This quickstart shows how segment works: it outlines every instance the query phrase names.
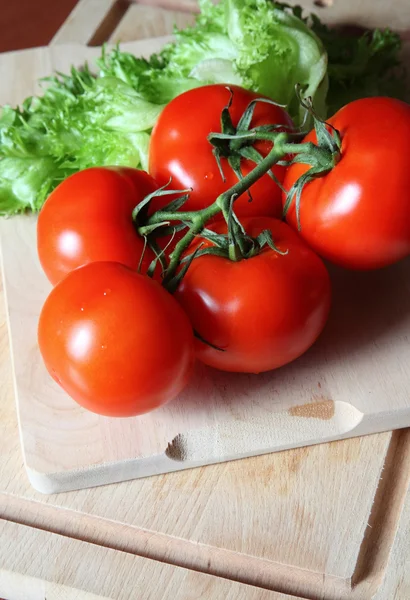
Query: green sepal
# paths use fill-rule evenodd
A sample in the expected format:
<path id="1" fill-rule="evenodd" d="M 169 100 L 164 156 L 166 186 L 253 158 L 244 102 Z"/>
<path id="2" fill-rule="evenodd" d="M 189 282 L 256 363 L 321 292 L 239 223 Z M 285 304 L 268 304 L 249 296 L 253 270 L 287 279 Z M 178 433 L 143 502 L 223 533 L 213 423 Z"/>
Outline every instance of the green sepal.
<path id="1" fill-rule="evenodd" d="M 170 193 L 182 194 L 181 196 L 175 199 L 160 209 L 165 212 L 174 212 L 179 210 L 186 202 L 189 198 L 189 193 L 193 190 L 191 189 L 187 190 L 179 190 L 172 192 L 170 189 Z"/>
<path id="2" fill-rule="evenodd" d="M 198 250 L 193 254 L 188 255 L 181 260 L 181 264 L 187 263 L 189 260 L 189 264 L 193 263 L 192 262 L 193 258 L 197 258 L 208 255 L 220 257 L 224 258 L 228 258 L 228 253 L 225 249 L 214 247 L 207 247 L 200 250 Z"/>
<path id="3" fill-rule="evenodd" d="M 229 245 L 228 239 L 226 234 L 219 234 L 206 228 L 201 231 L 200 237 L 209 241 L 219 248 L 228 251 Z"/>
<path id="4" fill-rule="evenodd" d="M 167 290 L 171 293 L 175 292 L 179 284 L 182 280 L 196 256 L 197 256 L 202 244 L 200 244 L 196 250 L 188 258 L 188 259 L 179 271 L 169 280 L 164 279 L 164 284 L 166 281 L 166 286 Z M 181 265 L 182 263 L 185 261 L 181 261 Z"/>
<path id="5" fill-rule="evenodd" d="M 229 111 L 232 104 L 233 98 L 233 92 L 231 88 L 227 87 L 228 91 L 229 91 L 230 95 L 227 105 L 223 109 L 221 115 L 221 131 L 225 133 L 235 134 L 236 130 L 232 122 L 231 116 Z"/>
<path id="6" fill-rule="evenodd" d="M 259 250 L 262 250 L 266 246 L 267 246 L 274 251 L 283 256 L 288 254 L 288 250 L 284 251 L 284 252 L 279 249 L 276 245 L 273 239 L 272 232 L 269 230 L 264 230 L 257 236 L 256 240 L 259 246 Z"/>
<path id="7" fill-rule="evenodd" d="M 262 155 L 252 146 L 241 148 L 240 153 L 243 158 L 253 161 L 256 164 L 260 164 L 263 159 Z M 272 180 L 279 186 L 282 191 L 284 191 L 282 184 L 279 181 L 272 170 L 271 168 L 267 173 Z"/>
<path id="8" fill-rule="evenodd" d="M 221 162 L 221 154 L 218 150 L 218 148 L 213 148 L 212 151 L 215 159 L 217 163 L 218 169 L 221 176 L 222 180 L 225 184 L 226 181 L 226 178 L 224 174 Z"/>
<path id="9" fill-rule="evenodd" d="M 133 209 L 132 216 L 133 221 L 137 221 L 139 216 L 141 218 L 141 213 L 146 211 L 152 199 L 168 195 L 183 194 L 181 207 L 186 200 L 187 200 L 188 196 L 184 196 L 193 190 L 189 189 L 177 190 L 173 190 L 165 189 L 171 184 L 171 178 L 167 183 L 148 195 Z M 181 198 L 177 198 L 168 205 L 168 206 L 172 205 L 181 201 Z M 166 210 L 164 208 L 162 211 Z"/>
<path id="10" fill-rule="evenodd" d="M 248 130 L 253 117 L 256 105 L 256 101 L 254 100 L 249 103 L 247 107 L 241 116 L 237 126 L 236 131 L 243 132 Z"/>
<path id="11" fill-rule="evenodd" d="M 295 207 L 296 215 L 297 227 L 300 232 L 301 228 L 300 209 L 301 199 L 301 194 L 305 185 L 314 179 L 321 176 L 326 172 L 320 167 L 312 167 L 295 182 L 288 192 L 285 204 L 283 208 L 283 215 L 285 218 L 294 197 L 295 199 Z"/>
<path id="12" fill-rule="evenodd" d="M 147 275 L 150 277 L 153 277 L 158 262 L 160 262 L 162 271 L 162 276 L 167 269 L 167 263 L 165 255 L 165 250 L 160 248 L 155 240 L 151 238 L 147 238 L 147 244 L 153 252 L 155 254 L 155 258 L 151 262 L 147 271 Z"/>

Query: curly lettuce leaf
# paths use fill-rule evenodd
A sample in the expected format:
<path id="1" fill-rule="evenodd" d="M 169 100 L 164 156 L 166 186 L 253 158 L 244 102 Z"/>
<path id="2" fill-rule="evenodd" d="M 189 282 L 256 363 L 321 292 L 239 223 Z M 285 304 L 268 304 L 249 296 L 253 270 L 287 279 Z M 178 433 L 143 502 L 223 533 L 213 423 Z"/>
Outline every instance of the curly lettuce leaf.
<path id="1" fill-rule="evenodd" d="M 4 107 L 0 119 L 0 214 L 11 214 L 28 210 L 39 210 L 49 193 L 65 178 L 76 171 L 93 166 L 118 165 L 148 168 L 149 135 L 164 105 L 151 103 L 127 83 L 114 77 L 95 78 L 86 67 L 81 71 L 73 68 L 70 75 L 59 74 L 47 80 L 49 85 L 41 97 L 29 98 L 16 110 L 8 106 Z"/>
<path id="2" fill-rule="evenodd" d="M 115 49 L 109 54 L 104 53 L 98 63 L 101 77 L 115 76 L 132 86 L 150 102 L 165 103 L 186 90 L 210 83 L 237 84 L 269 96 L 276 101 L 287 106 L 294 119 L 299 122 L 303 120 L 304 110 L 300 106 L 295 90 L 296 83 L 302 85 L 302 95 L 313 95 L 318 113 L 324 114 L 325 100 L 327 89 L 327 55 L 320 40 L 301 19 L 278 5 L 265 0 L 223 0 L 215 5 L 209 0 L 200 0 L 201 11 L 194 26 L 175 31 L 175 42 L 167 44 L 159 55 L 155 55 L 149 60 L 139 59 Z"/>
<path id="3" fill-rule="evenodd" d="M 210 0 L 200 0 L 201 12 L 194 26 L 175 32 L 176 42 L 168 45 L 160 55 L 161 69 L 148 69 L 138 80 L 144 92 L 148 88 L 167 89 L 166 101 L 181 92 L 181 86 L 187 89 L 208 83 L 218 83 L 237 84 L 270 97 L 276 101 L 287 106 L 294 119 L 299 122 L 303 120 L 304 110 L 300 107 L 295 90 L 296 82 L 302 86 L 302 94 L 312 95 L 315 99 L 318 112 L 323 114 L 325 97 L 327 92 L 326 53 L 320 40 L 301 19 L 266 0 L 223 0 L 215 6 Z"/>
<path id="4" fill-rule="evenodd" d="M 31 156 L 24 157 L 5 157 L 0 162 L 0 216 L 8 215 L 23 212 L 28 209 L 35 211 L 39 210 L 52 189 L 71 173 L 71 171 L 60 167 L 52 158 Z"/>
<path id="5" fill-rule="evenodd" d="M 277 7 L 291 11 L 293 15 L 304 22 L 317 36 L 321 41 L 328 56 L 328 68 L 329 88 L 326 100 L 327 106 L 327 116 L 332 115 L 347 103 L 360 98 L 376 96 L 388 96 L 409 101 L 409 91 L 406 79 L 406 71 L 401 62 L 402 41 L 398 33 L 392 32 L 389 28 L 369 30 L 353 26 L 337 26 L 329 27 L 320 21 L 317 15 L 311 14 L 305 17 L 301 7 L 277 2 Z"/>
<path id="6" fill-rule="evenodd" d="M 388 29 L 367 31 L 358 36 L 341 29 L 331 29 L 321 23 L 313 14 L 311 20 L 311 26 L 323 43 L 328 55 L 329 92 L 327 98 L 328 114 L 333 114 L 347 103 L 359 98 L 378 96 L 389 96 L 405 100 L 407 93 L 405 72 L 400 61 L 400 54 L 402 47 L 402 42 L 399 35 Z"/>
<path id="7" fill-rule="evenodd" d="M 194 26 L 175 31 L 175 40 L 146 60 L 115 48 L 109 52 L 104 47 L 97 63 L 99 71 L 96 77 L 86 65 L 81 69 L 72 68 L 69 74 L 58 73 L 46 80 L 47 85 L 42 96 L 26 99 L 18 108 L 4 107 L 0 117 L 0 214 L 39 209 L 47 196 L 60 181 L 75 171 L 96 165 L 122 165 L 147 168 L 150 133 L 164 105 L 184 91 L 210 83 L 238 84 L 265 95 L 286 106 L 297 124 L 303 122 L 305 117 L 294 88 L 299 83 L 302 96 L 312 96 L 317 113 L 324 117 L 356 98 L 381 94 L 404 98 L 404 74 L 398 69 L 401 44 L 399 36 L 388 30 L 367 31 L 353 38 L 344 31 L 327 28 L 314 14 L 304 18 L 302 8 L 268 0 L 221 0 L 216 6 L 209 0 L 200 0 L 200 12 Z"/>
<path id="8" fill-rule="evenodd" d="M 304 112 L 295 93 L 296 83 L 302 87 L 302 96 L 311 96 L 314 100 L 317 112 L 324 116 L 327 87 L 327 55 L 320 40 L 303 21 L 290 12 L 273 3 L 268 3 L 264 0 L 226 0 L 227 29 L 229 37 L 233 42 L 237 51 L 235 70 L 240 74 L 244 86 L 260 92 L 285 105 L 293 118 L 299 123 L 303 120 Z"/>
<path id="9" fill-rule="evenodd" d="M 301 84 L 303 96 L 312 95 L 318 115 L 325 117 L 355 98 L 377 95 L 388 95 L 400 98 L 405 96 L 405 79 L 402 70 L 396 71 L 400 61 L 401 41 L 399 35 L 387 30 L 367 31 L 358 36 L 349 34 L 341 28 L 330 28 L 323 24 L 316 15 L 303 16 L 302 7 L 264 0 L 221 0 L 216 6 L 209 0 L 199 0 L 201 11 L 194 26 L 175 31 L 175 41 L 167 45 L 160 54 L 152 56 L 148 61 L 114 49 L 110 54 L 104 53 L 99 62 L 101 76 L 115 76 L 132 86 L 150 102 L 166 103 L 179 94 L 191 88 L 210 83 L 238 84 L 267 95 L 280 103 L 286 104 L 290 113 L 297 122 L 301 122 L 304 116 L 295 93 L 295 83 Z"/>
<path id="10" fill-rule="evenodd" d="M 150 103 L 164 105 L 176 96 L 192 88 L 204 84 L 187 76 L 174 67 L 171 71 L 168 67 L 167 50 L 171 44 L 164 47 L 161 55 L 153 54 L 149 60 L 138 58 L 127 52 L 122 52 L 117 46 L 108 53 L 104 46 L 102 50 L 102 56 L 96 61 L 99 68 L 99 78 L 110 78 L 114 77 L 122 81 L 134 89 L 143 98 Z"/>

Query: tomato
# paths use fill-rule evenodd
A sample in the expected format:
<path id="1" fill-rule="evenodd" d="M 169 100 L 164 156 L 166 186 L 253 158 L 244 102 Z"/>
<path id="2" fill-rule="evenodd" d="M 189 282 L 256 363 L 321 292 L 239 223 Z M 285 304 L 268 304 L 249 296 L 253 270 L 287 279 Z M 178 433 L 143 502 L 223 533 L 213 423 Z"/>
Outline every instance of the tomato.
<path id="1" fill-rule="evenodd" d="M 223 181 L 212 151 L 213 147 L 207 140 L 208 133 L 221 131 L 221 112 L 230 99 L 230 91 L 225 85 L 215 84 L 189 90 L 172 100 L 162 112 L 152 132 L 149 153 L 149 172 L 160 185 L 165 185 L 172 176 L 171 188 L 176 189 L 192 188 L 189 199 L 184 205 L 182 210 L 197 210 L 208 206 L 222 193 L 234 185 L 239 180 L 224 157 L 221 162 L 226 181 Z M 281 216 L 281 192 L 276 184 L 267 173 L 250 188 L 252 200 L 245 194 L 235 202 L 235 210 L 238 216 L 266 215 L 273 216 Z M 285 130 L 293 127 L 290 117 L 281 107 L 261 102 L 256 104 L 251 127 L 269 124 L 283 124 Z M 232 121 L 235 127 L 250 101 L 262 96 L 237 86 L 230 86 L 233 92 L 233 99 L 230 111 Z M 268 142 L 257 142 L 254 146 L 264 157 L 272 147 Z M 245 175 L 254 168 L 255 164 L 249 160 L 241 159 L 242 174 Z M 283 166 L 275 166 L 273 170 L 279 181 L 283 181 L 285 170 Z M 152 205 L 159 209 L 170 200 L 165 197 L 156 200 Z"/>
<path id="2" fill-rule="evenodd" d="M 38 342 L 46 368 L 58 384 L 80 405 L 98 414 L 123 417 L 137 415 L 151 410 L 176 397 L 188 382 L 194 358 L 193 332 L 188 319 L 174 298 L 157 282 L 118 263 L 110 262 L 95 262 L 74 270 L 52 290 L 43 307 L 38 325 Z"/>
<path id="3" fill-rule="evenodd" d="M 302 354 L 315 342 L 326 322 L 330 306 L 330 281 L 326 268 L 321 260 L 286 223 L 268 217 L 256 217 L 242 220 L 248 234 L 255 237 L 264 230 L 270 230 L 277 247 L 288 254 L 282 255 L 267 247 L 254 257 L 233 262 L 226 258 L 213 255 L 205 255 L 195 258 L 181 282 L 175 296 L 189 316 L 194 329 L 206 343 L 196 339 L 196 357 L 208 365 L 222 370 L 255 373 L 271 370 L 290 362 Z M 211 228 L 219 232 L 226 232 L 226 225 L 219 223 Z M 202 240 L 197 240 L 188 250 L 192 252 Z M 210 246 L 210 242 L 205 242 L 204 247 Z"/>
<path id="4" fill-rule="evenodd" d="M 144 247 L 144 241 L 136 232 L 131 216 L 133 208 L 148 194 L 157 189 L 157 183 L 146 173 L 137 169 L 114 167 L 88 168 L 74 174 L 61 183 L 51 194 L 46 201 L 39 215 L 37 227 L 37 245 L 40 262 L 49 280 L 55 284 L 71 271 L 79 266 L 95 261 L 108 260 L 117 261 L 137 270 Z M 146 248 L 142 264 L 142 272 L 145 272 L 153 258 L 153 253 Z"/>
<path id="5" fill-rule="evenodd" d="M 302 191 L 300 209 L 301 229 L 300 234 L 317 253 L 333 262 L 347 268 L 367 270 L 387 266 L 410 254 L 410 105 L 397 100 L 379 97 L 357 100 L 345 106 L 328 122 L 340 131 L 342 140 L 340 161 L 332 171 L 308 183 Z M 288 169 L 284 182 L 285 189 L 290 189 L 293 184 L 309 167 L 303 164 L 294 164 Z M 287 215 L 288 223 L 297 228 L 294 200 Z M 304 140 L 316 142 L 315 132 L 311 132 Z"/>

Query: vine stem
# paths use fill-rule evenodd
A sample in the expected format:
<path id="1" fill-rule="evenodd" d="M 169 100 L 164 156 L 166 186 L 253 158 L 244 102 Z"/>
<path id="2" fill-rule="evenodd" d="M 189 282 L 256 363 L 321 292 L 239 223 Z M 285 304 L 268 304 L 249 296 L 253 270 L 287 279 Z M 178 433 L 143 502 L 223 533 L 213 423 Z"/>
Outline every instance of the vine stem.
<path id="1" fill-rule="evenodd" d="M 261 177 L 271 169 L 273 165 L 283 158 L 286 153 L 284 149 L 288 138 L 286 133 L 280 133 L 276 135 L 275 144 L 267 156 L 251 171 L 228 190 L 220 195 L 210 206 L 198 211 L 168 213 L 159 211 L 150 217 L 147 224 L 150 225 L 166 221 L 181 220 L 187 220 L 191 221 L 191 226 L 189 230 L 177 244 L 171 255 L 171 259 L 163 283 L 166 286 L 169 281 L 174 277 L 178 268 L 182 256 L 189 245 L 194 239 L 204 228 L 209 220 L 221 212 L 228 212 L 230 203 L 232 197 L 237 198 L 242 194 Z"/>
<path id="2" fill-rule="evenodd" d="M 275 143 L 279 134 L 278 132 L 273 132 L 250 130 L 246 132 L 233 134 L 219 133 L 212 133 L 208 135 L 208 141 L 212 144 L 214 140 L 223 140 L 248 141 L 266 141 Z M 287 152 L 293 151 L 294 146 L 298 148 L 302 151 L 307 150 L 311 143 L 304 143 L 290 142 L 286 147 Z M 288 137 L 288 141 L 292 139 L 295 135 L 289 132 Z M 300 138 L 300 133 L 296 137 Z M 288 150 L 290 148 L 293 150 Z"/>
<path id="3" fill-rule="evenodd" d="M 231 140 L 247 142 L 262 141 L 266 141 L 276 143 L 278 134 L 275 133 L 252 131 L 244 133 L 238 133 L 233 135 L 221 133 L 213 133 L 208 136 L 208 140 L 212 143 L 212 140 Z M 319 161 L 322 156 L 324 161 L 328 160 L 328 149 L 323 148 L 311 142 L 298 143 L 290 142 L 288 138 L 287 143 L 282 144 L 282 148 L 284 155 L 291 154 L 307 154 L 318 157 Z"/>
<path id="4" fill-rule="evenodd" d="M 230 189 L 219 195 L 211 205 L 203 209 L 195 211 L 157 211 L 146 220 L 145 224 L 138 228 L 139 235 L 146 236 L 153 231 L 152 225 L 169 225 L 170 222 L 175 221 L 186 223 L 189 229 L 178 243 L 170 256 L 170 261 L 163 280 L 163 285 L 169 289 L 174 285 L 176 276 L 183 254 L 194 239 L 203 230 L 210 219 L 222 212 L 227 220 L 230 213 L 232 203 L 273 167 L 277 163 L 288 155 L 298 155 L 305 156 L 306 164 L 312 165 L 310 172 L 312 177 L 319 173 L 323 173 L 334 167 L 340 155 L 340 150 L 335 151 L 329 148 L 329 143 L 316 145 L 311 142 L 296 143 L 292 141 L 292 133 L 283 132 L 250 131 L 233 135 L 218 133 L 208 135 L 208 139 L 212 144 L 212 139 L 227 140 L 231 139 L 247 141 L 260 140 L 269 141 L 273 143 L 271 150 L 247 175 L 237 181 Z M 238 260 L 236 243 L 233 243 L 233 248 L 228 250 L 232 260 Z M 291 201 L 293 195 L 297 193 L 297 204 L 301 192 L 292 188 L 289 192 Z M 304 162 L 299 158 L 296 162 Z"/>
<path id="5" fill-rule="evenodd" d="M 240 180 L 231 188 L 218 197 L 213 204 L 206 208 L 198 211 L 180 211 L 170 212 L 160 210 L 156 212 L 146 221 L 146 225 L 139 227 L 138 231 L 142 236 L 146 235 L 152 231 L 151 225 L 162 224 L 172 221 L 188 221 L 193 224 L 196 220 L 203 221 L 208 220 L 223 210 L 223 198 L 228 198 L 228 202 L 233 195 L 238 196 L 242 194 L 262 176 L 271 169 L 271 167 L 285 156 L 289 154 L 315 153 L 321 149 L 311 142 L 297 144 L 288 142 L 289 136 L 284 132 L 271 134 L 263 133 L 242 134 L 239 136 L 248 139 L 259 139 L 268 140 L 274 142 L 274 146 L 269 153 L 253 170 Z M 229 138 L 235 138 L 235 136 L 230 136 L 223 134 L 216 134 Z"/>

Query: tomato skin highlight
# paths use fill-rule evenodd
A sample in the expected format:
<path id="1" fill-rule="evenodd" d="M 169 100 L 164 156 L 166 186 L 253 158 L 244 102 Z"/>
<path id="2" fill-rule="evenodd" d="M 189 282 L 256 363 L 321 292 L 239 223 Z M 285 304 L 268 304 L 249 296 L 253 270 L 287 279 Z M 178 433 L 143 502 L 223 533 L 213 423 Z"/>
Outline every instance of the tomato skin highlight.
<path id="1" fill-rule="evenodd" d="M 195 340 L 197 358 L 206 364 L 221 370 L 238 372 L 257 373 L 277 368 L 290 362 L 305 352 L 315 341 L 322 331 L 329 313 L 331 293 L 329 275 L 322 261 L 299 237 L 288 225 L 276 219 L 261 217 L 243 219 L 243 224 L 248 234 L 255 236 L 265 229 L 269 229 L 278 248 L 289 253 L 281 255 L 267 247 L 258 256 L 236 262 L 218 256 L 204 255 L 194 259 L 177 290 L 175 296 L 190 318 L 193 327 L 203 339 L 222 350 L 215 349 L 199 340 Z M 211 228 L 220 232 L 226 232 L 226 225 L 219 223 Z M 190 254 L 202 240 L 198 240 L 189 249 Z M 203 247 L 209 246 L 210 242 L 205 242 Z"/>
<path id="2" fill-rule="evenodd" d="M 347 105 L 327 121 L 340 131 L 342 139 L 342 155 L 340 161 L 331 172 L 307 184 L 302 191 L 300 207 L 301 235 L 310 246 L 323 257 L 336 264 L 349 269 L 366 270 L 381 268 L 394 263 L 410 254 L 410 105 L 394 99 L 380 97 L 357 100 Z M 288 169 L 284 182 L 285 189 L 289 190 L 293 184 L 309 167 L 303 164 L 294 164 Z M 287 220 L 293 228 L 297 229 L 295 204 L 294 200 L 287 214 Z M 304 141 L 317 141 L 315 133 L 311 131 Z"/>
<path id="3" fill-rule="evenodd" d="M 136 232 L 132 219 L 132 212 L 135 206 L 148 194 L 154 191 L 158 187 L 154 180 L 144 171 L 122 167 L 95 167 L 78 172 L 63 181 L 49 196 L 39 214 L 37 225 L 37 249 L 41 265 L 49 280 L 54 285 L 75 268 L 91 262 L 109 260 L 119 262 L 137 270 L 144 248 L 144 241 Z M 146 272 L 154 254 L 146 248 L 140 271 Z"/>
<path id="4" fill-rule="evenodd" d="M 222 169 L 227 181 L 223 181 L 207 137 L 212 132 L 221 132 L 221 112 L 228 102 L 230 97 L 229 89 L 233 90 L 233 99 L 230 111 L 233 125 L 237 126 L 240 118 L 251 101 L 262 96 L 234 85 L 213 84 L 190 90 L 178 96 L 167 105 L 160 115 L 151 135 L 149 155 L 149 172 L 160 185 L 164 185 L 172 178 L 172 189 L 194 188 L 189 198 L 181 210 L 197 210 L 207 207 L 222 193 L 234 185 L 238 180 L 225 157 L 221 159 Z M 251 187 L 252 202 L 247 194 L 243 194 L 235 203 L 235 212 L 239 217 L 259 215 L 281 216 L 281 191 L 270 175 L 266 174 Z M 251 127 L 267 124 L 283 124 L 286 130 L 294 128 L 291 118 L 282 108 L 266 103 L 256 103 Z M 273 145 L 267 142 L 256 142 L 253 146 L 265 157 Z M 256 165 L 249 160 L 242 159 L 241 164 L 243 176 L 251 171 Z M 273 170 L 280 183 L 284 179 L 285 167 L 275 166 Z M 168 201 L 163 198 L 156 200 L 154 205 L 156 209 L 163 207 Z"/>
<path id="5" fill-rule="evenodd" d="M 127 417 L 150 411 L 177 397 L 189 379 L 194 360 L 194 345 L 192 328 L 186 315 L 172 296 L 157 282 L 118 263 L 110 262 L 95 262 L 74 270 L 52 290 L 43 307 L 38 325 L 38 343 L 46 367 L 50 374 L 78 404 L 101 415 Z"/>

